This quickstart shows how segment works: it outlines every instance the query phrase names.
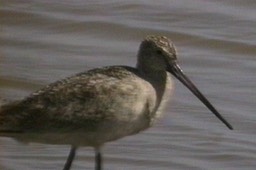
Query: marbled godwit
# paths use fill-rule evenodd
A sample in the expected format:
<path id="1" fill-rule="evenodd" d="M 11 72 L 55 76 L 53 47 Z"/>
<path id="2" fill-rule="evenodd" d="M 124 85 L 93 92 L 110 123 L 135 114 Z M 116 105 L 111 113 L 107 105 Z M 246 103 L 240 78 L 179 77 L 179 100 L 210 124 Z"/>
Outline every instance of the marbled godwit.
<path id="1" fill-rule="evenodd" d="M 173 43 L 167 38 L 163 36 L 147 36 L 142 42 L 139 49 L 137 64 L 136 68 L 124 66 L 113 66 L 95 69 L 72 76 L 49 85 L 26 98 L 20 101 L 14 102 L 3 106 L 0 111 L 0 136 L 4 136 L 13 137 L 21 141 L 28 142 L 32 141 L 35 142 L 55 144 L 70 144 L 72 147 L 63 170 L 69 170 L 72 164 L 77 147 L 82 146 L 91 146 L 95 148 L 95 170 L 102 170 L 102 161 L 100 149 L 104 143 L 118 139 L 126 136 L 135 134 L 151 126 L 162 113 L 162 109 L 169 96 L 172 89 L 172 82 L 169 72 L 178 79 L 198 97 L 212 112 L 216 116 L 231 130 L 232 127 L 218 112 L 202 94 L 196 87 L 185 75 L 177 63 L 176 50 Z"/>

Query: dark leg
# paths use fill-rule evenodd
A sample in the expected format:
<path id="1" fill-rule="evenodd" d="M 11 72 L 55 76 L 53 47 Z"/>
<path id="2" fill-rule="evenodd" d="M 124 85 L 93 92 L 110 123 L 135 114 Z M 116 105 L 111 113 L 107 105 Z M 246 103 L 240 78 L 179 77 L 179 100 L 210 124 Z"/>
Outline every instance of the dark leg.
<path id="1" fill-rule="evenodd" d="M 76 154 L 76 149 L 77 147 L 76 146 L 72 146 L 68 157 L 64 167 L 63 170 L 70 170 L 72 163 Z"/>
<path id="2" fill-rule="evenodd" d="M 102 170 L 102 157 L 101 152 L 99 147 L 97 148 L 95 148 L 95 170 Z"/>

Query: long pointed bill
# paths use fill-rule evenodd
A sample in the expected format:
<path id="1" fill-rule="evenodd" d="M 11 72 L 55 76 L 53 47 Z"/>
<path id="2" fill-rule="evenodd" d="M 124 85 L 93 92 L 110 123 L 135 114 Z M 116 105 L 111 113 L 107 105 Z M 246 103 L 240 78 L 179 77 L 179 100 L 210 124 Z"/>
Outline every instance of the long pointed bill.
<path id="1" fill-rule="evenodd" d="M 204 96 L 198 89 L 189 79 L 183 72 L 182 70 L 176 62 L 172 63 L 171 63 L 167 69 L 167 71 L 171 73 L 187 87 L 202 103 L 204 103 L 205 106 L 221 121 L 231 130 L 233 130 L 233 128 L 222 116 L 213 106 Z"/>

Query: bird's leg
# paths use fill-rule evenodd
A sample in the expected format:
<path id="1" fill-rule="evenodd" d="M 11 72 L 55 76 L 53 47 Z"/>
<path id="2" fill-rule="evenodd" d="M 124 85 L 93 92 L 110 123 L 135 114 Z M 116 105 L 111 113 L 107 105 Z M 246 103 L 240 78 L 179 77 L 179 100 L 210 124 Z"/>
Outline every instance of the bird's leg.
<path id="1" fill-rule="evenodd" d="M 102 157 L 100 147 L 96 147 L 95 150 L 95 170 L 102 170 Z"/>
<path id="2" fill-rule="evenodd" d="M 70 170 L 71 166 L 72 166 L 72 163 L 76 154 L 76 151 L 77 147 L 76 146 L 72 146 L 68 157 L 64 167 L 63 170 Z"/>

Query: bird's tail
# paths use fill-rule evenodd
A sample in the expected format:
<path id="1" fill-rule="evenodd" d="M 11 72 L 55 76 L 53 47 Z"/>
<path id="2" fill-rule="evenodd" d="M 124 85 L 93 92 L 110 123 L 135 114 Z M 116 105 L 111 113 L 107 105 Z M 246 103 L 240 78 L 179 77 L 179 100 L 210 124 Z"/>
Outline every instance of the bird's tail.
<path id="1" fill-rule="evenodd" d="M 1 107 L 2 106 L 8 103 L 8 100 L 0 97 L 0 109 Z"/>
<path id="2" fill-rule="evenodd" d="M 12 113 L 13 113 L 17 112 L 20 108 L 18 106 L 18 102 L 9 102 L 6 100 L 0 100 L 0 135 L 1 137 L 1 133 L 5 133 L 7 131 L 12 131 L 11 121 L 12 122 L 13 122 Z M 10 128 L 9 126 L 10 124 Z"/>

